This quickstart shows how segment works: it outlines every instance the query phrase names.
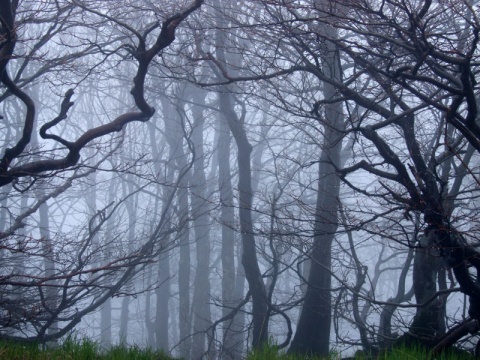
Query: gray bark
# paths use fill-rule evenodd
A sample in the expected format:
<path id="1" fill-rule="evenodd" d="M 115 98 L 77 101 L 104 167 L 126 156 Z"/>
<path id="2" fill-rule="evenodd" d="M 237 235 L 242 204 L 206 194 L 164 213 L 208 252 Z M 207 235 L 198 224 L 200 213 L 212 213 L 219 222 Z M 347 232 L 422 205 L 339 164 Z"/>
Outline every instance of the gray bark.
<path id="1" fill-rule="evenodd" d="M 211 225 L 208 214 L 208 207 L 206 187 L 205 162 L 203 143 L 203 129 L 205 120 L 201 104 L 205 103 L 206 92 L 194 88 L 192 97 L 194 105 L 192 110 L 193 118 L 193 126 L 191 139 L 193 143 L 195 160 L 194 161 L 190 187 L 191 191 L 191 201 L 193 222 L 195 235 L 197 268 L 195 272 L 193 302 L 192 304 L 193 320 L 193 326 L 192 359 L 201 359 L 206 353 L 207 339 L 209 345 L 213 345 L 211 338 L 207 337 L 207 330 L 211 324 L 209 304 L 210 298 L 210 282 L 209 278 L 210 266 L 210 237 L 209 233 Z M 214 346 L 209 346 L 208 351 L 212 352 Z"/>
<path id="2" fill-rule="evenodd" d="M 155 349 L 157 348 L 155 334 L 155 330 L 154 323 L 152 320 L 153 316 L 151 315 L 153 314 L 151 296 L 152 298 L 152 291 L 147 291 L 145 295 L 145 318 L 144 318 L 146 326 L 147 338 L 147 342 L 146 344 L 148 348 Z M 152 286 L 152 278 L 153 278 L 152 274 L 154 266 L 150 266 L 146 269 L 147 275 L 147 286 Z"/>
<path id="3" fill-rule="evenodd" d="M 177 207 L 177 222 L 178 230 L 177 235 L 179 240 L 180 258 L 178 271 L 179 293 L 179 323 L 180 341 L 179 348 L 180 356 L 186 358 L 190 358 L 191 342 L 190 336 L 191 332 L 190 295 L 190 258 L 189 229 L 188 184 L 186 180 L 189 176 L 185 176 L 180 182 L 178 189 L 165 190 L 166 192 L 171 191 L 176 191 Z M 175 169 L 181 171 L 187 167 L 187 160 L 183 149 L 184 143 L 184 129 L 178 114 L 177 110 L 169 100 L 163 97 L 161 100 L 165 122 L 165 128 L 166 138 L 169 148 L 169 158 L 167 168 L 166 180 L 168 184 L 173 184 Z M 163 317 L 162 317 L 164 324 L 159 327 L 157 323 L 157 331 L 167 332 L 168 328 L 168 306 L 166 301 L 162 300 L 160 296 L 157 296 L 157 308 L 162 307 Z M 163 256 L 161 262 L 163 262 L 162 275 L 162 279 L 168 281 L 165 273 L 167 269 L 168 256 Z M 157 346 L 160 346 L 159 339 L 157 334 Z M 164 338 L 163 341 L 168 341 L 168 338 Z"/>
<path id="4" fill-rule="evenodd" d="M 219 118 L 218 133 L 218 143 L 217 148 L 219 172 L 218 180 L 220 193 L 221 215 L 222 247 L 221 251 L 222 267 L 222 317 L 228 316 L 239 300 L 236 296 L 235 287 L 236 283 L 235 264 L 235 257 L 234 206 L 233 191 L 231 177 L 230 152 L 231 138 L 229 129 L 226 119 Z M 238 315 L 231 320 L 224 324 L 222 347 L 222 355 L 224 359 L 238 359 L 242 352 L 243 339 L 238 339 L 238 333 L 242 331 L 238 326 Z"/>
<path id="5" fill-rule="evenodd" d="M 158 286 L 155 290 L 156 299 L 155 314 L 153 329 L 155 336 L 155 342 L 156 349 L 160 349 L 166 352 L 169 352 L 169 311 L 170 289 L 170 261 L 169 259 L 170 251 L 165 250 L 159 258 L 156 277 L 157 277 Z M 173 212 L 166 208 L 169 199 L 175 190 L 169 187 L 174 183 L 175 169 L 175 156 L 179 144 L 175 143 L 175 139 L 169 141 L 170 133 L 174 127 L 173 108 L 168 100 L 161 99 L 162 107 L 165 123 L 165 130 L 167 134 L 166 139 L 169 146 L 168 163 L 165 173 L 161 170 L 159 145 L 153 125 L 149 131 L 155 172 L 158 178 L 163 174 L 166 185 L 163 189 L 163 201 L 162 212 L 168 212 L 167 219 L 164 228 L 171 227 Z M 168 242 L 170 236 L 165 236 L 164 242 Z"/>
<path id="6" fill-rule="evenodd" d="M 109 349 L 112 345 L 112 302 L 110 296 L 100 308 L 100 330 L 101 334 L 100 339 L 100 344 L 103 349 Z M 115 224 L 114 225 L 115 216 L 111 216 L 106 222 L 105 244 L 101 244 L 102 250 L 102 256 L 105 263 L 110 257 L 110 253 L 106 250 L 113 239 Z M 116 188 L 115 175 L 110 178 L 108 204 L 112 203 L 115 197 Z"/>
<path id="7" fill-rule="evenodd" d="M 318 173 L 319 178 L 318 183 L 314 230 L 314 243 L 311 252 L 311 267 L 302 311 L 294 338 L 289 351 L 293 353 L 300 353 L 321 356 L 327 356 L 329 352 L 332 314 L 331 309 L 331 247 L 338 225 L 338 215 L 340 180 L 335 168 L 339 168 L 341 160 L 342 140 L 344 125 L 342 102 L 329 102 L 324 105 L 324 114 L 318 114 L 324 126 L 324 142 L 320 158 Z M 321 58 L 322 71 L 325 76 L 338 81 L 342 80 L 339 55 L 335 45 L 326 40 L 324 52 Z M 331 40 L 338 37 L 336 30 L 327 24 L 322 24 L 317 30 Z M 333 101 L 337 96 L 336 88 L 324 82 L 324 99 Z M 321 1 L 317 1 L 317 7 L 325 6 Z"/>
<path id="8" fill-rule="evenodd" d="M 129 252 L 133 250 L 133 245 L 135 242 L 135 237 L 137 213 L 136 209 L 138 201 L 138 193 L 127 200 L 126 206 L 127 210 L 128 218 L 128 236 L 127 240 L 129 249 Z M 119 343 L 122 347 L 127 345 L 128 331 L 128 326 L 130 315 L 129 311 L 130 297 L 126 296 L 122 299 L 120 317 L 119 339 Z M 122 182 L 123 190 L 123 196 L 126 197 L 127 195 L 127 186 L 129 193 L 133 192 L 133 182 L 134 180 L 132 175 L 126 175 L 130 178 L 128 182 Z"/>
<path id="9" fill-rule="evenodd" d="M 40 221 L 39 225 L 40 229 L 40 235 L 42 239 L 42 251 L 44 259 L 44 263 L 45 279 L 52 279 L 55 275 L 55 263 L 54 259 L 55 255 L 54 249 L 54 245 L 50 236 L 49 213 L 49 208 L 46 202 L 39 207 L 39 215 Z M 57 308 L 58 298 L 58 291 L 56 285 L 56 281 L 52 280 L 48 280 L 45 284 L 45 305 L 48 312 L 52 314 L 52 318 L 55 319 L 56 315 L 55 314 Z M 58 329 L 58 324 L 56 320 L 54 320 L 49 327 L 48 333 L 55 333 Z"/>
<path id="10" fill-rule="evenodd" d="M 237 115 L 234 109 L 234 98 L 228 86 L 223 86 L 219 93 L 219 108 L 224 117 L 227 121 L 228 125 L 237 145 L 237 152 L 238 174 L 239 178 L 238 189 L 240 229 L 242 236 L 243 250 L 242 257 L 242 261 L 252 298 L 252 324 L 253 328 L 252 343 L 254 348 L 260 347 L 268 342 L 268 312 L 267 295 L 265 285 L 263 281 L 257 258 L 255 239 L 253 230 L 252 209 L 253 197 L 251 159 L 252 147 L 248 139 L 247 134 L 241 119 Z M 228 68 L 228 63 L 225 50 L 226 40 L 224 32 L 218 30 L 215 34 L 217 60 Z M 219 6 L 218 1 L 215 5 Z"/>

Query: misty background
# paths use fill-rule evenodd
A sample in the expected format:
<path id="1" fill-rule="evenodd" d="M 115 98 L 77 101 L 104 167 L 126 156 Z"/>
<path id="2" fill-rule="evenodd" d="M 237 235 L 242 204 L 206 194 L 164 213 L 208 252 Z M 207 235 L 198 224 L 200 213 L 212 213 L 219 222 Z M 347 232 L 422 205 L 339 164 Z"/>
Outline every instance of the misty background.
<path id="1" fill-rule="evenodd" d="M 480 255 L 478 248 L 480 177 L 478 6 L 477 0 L 413 1 L 262 1 L 179 1 L 1 0 L 0 5 L 0 339 L 44 343 L 52 346 L 69 336 L 92 338 L 106 349 L 116 344 L 156 349 L 187 359 L 238 359 L 269 342 L 290 353 L 328 355 L 332 350 L 346 356 L 360 350 L 374 353 L 396 344 L 423 344 L 436 353 L 453 346 L 472 351 L 477 347 L 480 315 Z"/>

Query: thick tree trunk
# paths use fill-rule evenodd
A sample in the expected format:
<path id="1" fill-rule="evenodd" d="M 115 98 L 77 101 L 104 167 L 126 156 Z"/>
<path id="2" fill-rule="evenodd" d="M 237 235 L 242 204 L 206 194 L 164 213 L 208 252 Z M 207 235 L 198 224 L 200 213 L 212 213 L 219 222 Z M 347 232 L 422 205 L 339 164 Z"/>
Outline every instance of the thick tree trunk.
<path id="1" fill-rule="evenodd" d="M 144 318 L 146 327 L 147 337 L 147 342 L 146 344 L 148 348 L 155 349 L 157 348 L 155 334 L 155 330 L 154 323 L 152 320 L 152 312 L 153 314 L 152 307 L 151 296 L 152 296 L 149 290 L 145 295 L 145 316 Z M 147 276 L 147 286 L 152 286 L 152 279 L 153 265 L 146 268 Z"/>
<path id="2" fill-rule="evenodd" d="M 128 325 L 130 316 L 129 312 L 130 296 L 126 296 L 122 299 L 121 304 L 120 318 L 119 337 L 119 345 L 122 346 L 127 346 L 128 332 Z"/>
<path id="3" fill-rule="evenodd" d="M 432 242 L 433 238 L 428 236 L 420 236 L 418 246 L 415 252 L 413 272 L 413 282 L 414 292 L 417 304 L 422 304 L 434 296 L 437 290 L 436 281 L 437 283 L 437 274 L 439 267 L 438 263 L 440 254 L 434 254 L 434 245 Z M 437 300 L 428 303 L 418 308 L 413 321 L 409 329 L 413 335 L 423 339 L 433 338 L 439 333 L 440 329 L 439 323 L 440 317 L 440 308 Z"/>
<path id="4" fill-rule="evenodd" d="M 191 341 L 190 337 L 192 326 L 192 319 L 190 311 L 190 283 L 191 259 L 189 239 L 189 231 L 186 223 L 180 231 L 179 235 L 180 258 L 178 271 L 179 301 L 179 333 L 181 343 L 179 344 L 180 356 L 187 359 L 190 357 Z M 177 196 L 179 203 L 179 214 L 186 217 L 188 213 L 188 202 L 186 189 L 180 189 Z"/>
<path id="5" fill-rule="evenodd" d="M 320 168 L 320 182 L 316 208 L 314 236 L 314 244 L 311 254 L 311 267 L 308 279 L 307 289 L 300 319 L 289 352 L 323 356 L 327 356 L 329 351 L 331 320 L 331 247 L 337 226 L 335 217 L 338 200 L 336 196 L 339 188 L 335 189 L 336 175 L 330 174 L 330 187 L 323 183 L 326 182 L 324 170 L 321 163 Z"/>
<path id="6" fill-rule="evenodd" d="M 173 225 L 172 220 L 174 216 L 173 209 L 169 209 L 169 199 L 176 194 L 178 207 L 176 217 L 179 230 L 177 235 L 180 239 L 180 251 L 179 282 L 185 281 L 183 277 L 187 271 L 187 285 L 179 285 L 180 309 L 180 316 L 184 316 L 184 312 L 189 313 L 189 291 L 190 251 L 188 243 L 188 202 L 186 185 L 182 179 L 179 189 L 171 188 L 175 182 L 175 174 L 179 175 L 187 164 L 183 148 L 183 130 L 176 110 L 169 99 L 163 98 L 161 100 L 165 126 L 166 139 L 169 150 L 168 161 L 163 180 L 168 186 L 162 187 L 162 202 L 162 213 L 168 213 L 164 228 L 168 229 Z M 156 347 L 168 353 L 170 349 L 169 340 L 170 329 L 169 324 L 169 301 L 171 296 L 170 285 L 170 252 L 166 249 L 159 258 L 157 279 L 159 286 L 155 291 L 156 297 L 156 308 L 154 329 L 156 341 Z M 150 133 L 152 145 L 156 148 L 154 152 L 155 159 L 160 159 L 158 145 L 154 136 Z M 190 326 L 185 328 L 187 319 L 180 319 L 180 331 L 190 332 Z M 162 167 L 160 162 L 155 162 L 157 176 L 162 175 Z M 181 343 L 180 348 L 181 356 L 185 357 L 189 355 L 189 349 L 184 349 Z M 188 300 L 186 310 L 182 301 L 185 296 Z M 163 234 L 166 245 L 171 237 Z M 185 250 L 187 260 L 185 265 Z"/>

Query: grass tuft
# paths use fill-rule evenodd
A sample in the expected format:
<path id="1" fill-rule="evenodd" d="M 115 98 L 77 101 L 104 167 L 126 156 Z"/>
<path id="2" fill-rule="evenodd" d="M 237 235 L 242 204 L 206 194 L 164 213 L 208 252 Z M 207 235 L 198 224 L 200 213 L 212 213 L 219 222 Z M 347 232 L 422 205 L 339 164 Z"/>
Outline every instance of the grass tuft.
<path id="1" fill-rule="evenodd" d="M 9 342 L 0 342 L 0 360 L 4 359 L 13 360 L 173 360 L 173 358 L 163 352 L 149 349 L 142 349 L 136 346 L 125 348 L 127 347 L 117 346 L 112 348 L 108 351 L 102 351 L 98 344 L 90 340 L 81 340 L 70 338 L 57 347 L 46 349 L 39 345 Z M 425 348 L 418 348 L 399 347 L 383 352 L 376 357 L 358 354 L 354 360 L 471 360 L 475 359 L 473 355 L 453 349 L 434 357 Z M 267 345 L 259 349 L 257 349 L 248 354 L 246 360 L 341 360 L 341 356 L 335 353 L 326 358 L 312 357 L 306 357 L 301 355 L 287 354 L 281 351 L 274 345 Z"/>
<path id="2" fill-rule="evenodd" d="M 474 356 L 466 352 L 454 349 L 451 349 L 441 354 L 434 356 L 427 349 L 423 348 L 399 347 L 380 353 L 378 356 L 372 356 L 365 354 L 359 353 L 353 358 L 356 360 L 473 360 Z M 287 354 L 280 351 L 273 345 L 267 345 L 259 349 L 253 351 L 247 356 L 247 360 L 323 360 L 341 360 L 342 358 L 339 354 L 333 353 L 327 357 L 307 357 L 300 355 Z"/>
<path id="3" fill-rule="evenodd" d="M 141 349 L 135 346 L 126 348 L 127 347 L 116 346 L 107 351 L 102 351 L 97 343 L 86 339 L 82 340 L 68 339 L 57 347 L 46 349 L 39 345 L 33 344 L 23 344 L 12 342 L 0 342 L 0 359 L 17 360 L 173 360 L 173 358 L 163 352 L 146 349 Z"/>

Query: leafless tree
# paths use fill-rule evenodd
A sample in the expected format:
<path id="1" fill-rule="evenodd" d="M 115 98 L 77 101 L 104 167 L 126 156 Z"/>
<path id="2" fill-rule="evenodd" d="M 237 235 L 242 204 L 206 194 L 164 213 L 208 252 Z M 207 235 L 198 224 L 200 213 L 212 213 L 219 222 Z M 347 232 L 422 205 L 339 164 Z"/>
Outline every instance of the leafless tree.
<path id="1" fill-rule="evenodd" d="M 156 57 L 174 41 L 177 28 L 190 15 L 202 6 L 202 0 L 182 4 L 169 14 L 145 5 L 130 8 L 146 13 L 141 22 L 135 22 L 128 12 L 128 4 L 112 4 L 81 1 L 47 3 L 7 1 L 0 2 L 0 66 L 2 102 L 12 104 L 13 111 L 5 111 L 3 118 L 7 124 L 19 124 L 15 136 L 11 125 L 1 132 L 3 153 L 0 163 L 0 185 L 6 190 L 7 206 L 14 204 L 13 192 L 36 191 L 37 200 L 22 207 L 18 213 L 11 212 L 10 226 L 4 223 L 1 234 L 3 259 L 1 284 L 2 290 L 2 338 L 44 342 L 57 339 L 71 331 L 84 316 L 95 310 L 111 297 L 122 293 L 122 287 L 138 274 L 147 264 L 173 244 L 161 241 L 165 223 L 165 211 L 142 243 L 122 249 L 115 237 L 100 243 L 98 237 L 103 227 L 122 208 L 128 208 L 127 200 L 142 190 L 141 186 L 112 204 L 96 210 L 82 231 L 77 231 L 75 239 L 48 236 L 46 222 L 42 220 L 40 238 L 34 234 L 18 236 L 20 229 L 26 226 L 26 220 L 38 211 L 42 219 L 49 215 L 44 211 L 48 201 L 64 193 L 78 181 L 87 177 L 100 168 L 120 145 L 118 141 L 106 146 L 105 154 L 93 161 L 83 149 L 124 130 L 126 125 L 133 122 L 147 122 L 156 112 L 147 101 L 145 91 L 149 68 Z M 131 63 L 134 69 L 131 79 L 122 79 L 123 83 L 133 80 L 131 92 L 133 102 L 112 118 L 107 113 L 101 125 L 91 121 L 75 123 L 78 114 L 89 117 L 74 107 L 74 89 L 80 90 L 79 99 L 84 95 L 82 87 L 90 77 L 108 83 L 109 79 L 102 77 L 102 71 L 108 70 L 113 75 L 115 64 Z M 32 147 L 41 106 L 27 87 L 43 81 L 57 85 L 56 94 L 71 86 L 64 94 L 59 110 L 48 113 L 49 119 L 37 128 L 43 143 L 36 148 Z M 21 273 L 13 264 L 12 260 L 20 255 L 30 257 Z M 103 258 L 99 255 L 107 248 L 111 256 Z M 54 302 L 49 294 L 53 291 L 57 295 Z M 70 77 L 55 78 L 56 73 Z M 173 200 L 166 197 L 165 205 Z M 38 268 L 46 268 L 39 275 Z"/>

